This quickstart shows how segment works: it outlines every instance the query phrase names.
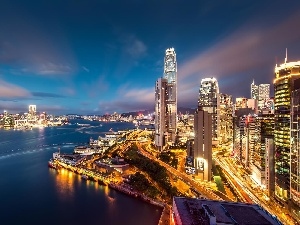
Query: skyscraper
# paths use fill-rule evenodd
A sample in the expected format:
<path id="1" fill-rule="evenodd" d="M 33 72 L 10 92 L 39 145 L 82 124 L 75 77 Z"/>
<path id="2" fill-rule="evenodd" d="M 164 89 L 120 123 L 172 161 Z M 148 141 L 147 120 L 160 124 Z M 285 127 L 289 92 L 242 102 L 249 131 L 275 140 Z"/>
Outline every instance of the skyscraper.
<path id="1" fill-rule="evenodd" d="M 219 136 L 219 142 L 223 144 L 228 143 L 230 142 L 232 145 L 233 135 L 233 103 L 232 96 L 230 95 L 224 94 L 220 94 L 220 122 L 219 131 L 220 129 Z"/>
<path id="2" fill-rule="evenodd" d="M 212 115 L 206 111 L 202 110 L 201 106 L 199 105 L 194 117 L 194 131 L 195 135 L 194 142 L 194 163 L 196 170 L 196 175 L 199 176 L 202 180 L 211 181 L 212 157 Z"/>
<path id="3" fill-rule="evenodd" d="M 28 114 L 27 119 L 31 120 L 35 120 L 36 118 L 36 105 L 29 105 L 28 110 Z"/>
<path id="4" fill-rule="evenodd" d="M 255 118 L 256 128 L 254 138 L 254 151 L 253 151 L 251 164 L 252 178 L 259 184 L 266 187 L 268 186 L 266 182 L 266 159 L 268 163 L 273 163 L 271 158 L 265 159 L 270 156 L 266 153 L 271 152 L 274 152 L 270 145 L 267 152 L 267 140 L 273 140 L 274 135 L 274 114 L 268 111 L 263 112 L 258 114 Z M 268 169 L 274 171 L 274 167 L 267 165 L 267 172 L 269 176 L 268 179 L 270 179 L 271 174 Z"/>
<path id="5" fill-rule="evenodd" d="M 257 100 L 258 104 L 258 108 L 259 110 L 263 108 L 265 108 L 264 107 L 266 103 L 270 98 L 270 84 L 263 84 L 255 85 L 253 79 L 253 82 L 251 84 L 251 99 L 253 99 Z"/>
<path id="6" fill-rule="evenodd" d="M 270 99 L 270 84 L 259 84 L 258 89 L 258 105 L 259 109 L 263 108 L 268 100 Z"/>
<path id="7" fill-rule="evenodd" d="M 292 214 L 299 218 L 300 218 L 300 147 L 299 149 L 300 143 L 300 79 L 296 79 L 294 83 L 294 88 L 292 94 L 291 102 L 292 100 L 291 111 L 291 162 L 290 189 L 291 193 L 290 194 L 293 204 L 292 211 L 291 209 Z"/>
<path id="8" fill-rule="evenodd" d="M 156 82 L 155 89 L 155 144 L 161 151 L 165 143 L 165 127 L 166 129 L 165 122 L 165 104 L 166 90 L 166 86 L 167 80 L 163 78 L 159 78 Z"/>
<path id="9" fill-rule="evenodd" d="M 201 83 L 199 93 L 198 106 L 202 108 L 203 110 L 208 112 L 212 117 L 212 134 L 213 144 L 217 144 L 218 140 L 219 132 L 218 127 L 219 129 L 220 118 L 219 114 L 220 108 L 219 87 L 216 78 L 206 78 L 201 80 Z"/>
<path id="10" fill-rule="evenodd" d="M 275 69 L 274 89 L 275 99 L 274 107 L 275 111 L 275 127 L 274 134 L 275 156 L 275 196 L 279 201 L 286 202 L 290 197 L 290 181 L 291 177 L 290 168 L 291 164 L 290 160 L 291 146 L 291 138 L 290 131 L 291 121 L 290 117 L 292 100 L 292 92 L 294 88 L 294 80 L 300 78 L 300 61 L 296 62 L 287 62 L 287 57 L 284 63 L 278 66 L 276 64 Z"/>
<path id="11" fill-rule="evenodd" d="M 258 95 L 259 93 L 258 86 L 254 84 L 254 79 L 253 82 L 251 84 L 251 99 L 255 99 L 258 100 Z"/>
<path id="12" fill-rule="evenodd" d="M 33 116 L 37 115 L 36 114 L 36 105 L 29 105 L 28 113 Z"/>
<path id="13" fill-rule="evenodd" d="M 156 83 L 155 101 L 156 103 L 155 109 L 156 111 L 155 128 L 156 132 L 156 146 L 162 149 L 166 144 L 171 144 L 175 143 L 176 139 L 177 123 L 177 67 L 176 54 L 174 48 L 168 48 L 165 53 L 164 64 L 164 72 L 163 77 L 159 79 Z"/>

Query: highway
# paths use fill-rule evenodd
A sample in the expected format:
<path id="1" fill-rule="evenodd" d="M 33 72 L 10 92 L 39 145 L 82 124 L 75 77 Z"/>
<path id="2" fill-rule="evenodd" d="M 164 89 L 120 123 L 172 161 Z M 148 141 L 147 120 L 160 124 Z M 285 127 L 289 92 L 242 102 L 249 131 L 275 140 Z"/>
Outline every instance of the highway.
<path id="1" fill-rule="evenodd" d="M 184 173 L 182 173 L 171 166 L 162 161 L 158 159 L 154 156 L 150 154 L 145 150 L 141 144 L 137 142 L 137 144 L 140 154 L 141 154 L 146 157 L 157 162 L 161 165 L 165 167 L 171 174 L 177 177 L 186 183 L 190 186 L 194 188 L 197 192 L 201 193 L 202 197 L 210 199 L 219 200 L 224 200 L 222 199 L 210 190 L 196 182 L 187 175 Z"/>
<path id="2" fill-rule="evenodd" d="M 271 214 L 276 216 L 283 224 L 294 224 L 296 223 L 288 218 L 285 214 L 288 214 L 287 210 L 283 209 L 282 207 L 278 207 L 276 203 L 267 198 L 265 194 L 261 190 L 257 188 L 253 188 L 252 181 L 248 179 L 241 176 L 240 169 L 236 166 L 229 160 L 224 157 L 218 157 L 214 156 L 214 159 L 217 165 L 218 163 L 222 169 L 228 180 L 244 202 L 250 203 L 254 203 L 259 205 L 266 210 Z"/>
<path id="3" fill-rule="evenodd" d="M 218 157 L 214 155 L 213 158 L 217 164 L 219 164 L 223 171 L 228 181 L 231 185 L 236 191 L 242 201 L 247 203 L 260 205 L 264 209 L 272 215 L 274 215 L 284 224 L 296 224 L 290 218 L 289 216 L 286 216 L 287 210 L 279 206 L 268 198 L 266 196 L 260 189 L 253 187 L 253 184 L 250 178 L 246 178 L 242 176 L 241 168 L 239 168 L 230 160 L 226 157 Z M 145 148 L 147 145 L 146 141 L 140 142 L 139 140 L 142 135 L 144 135 L 144 131 L 135 131 L 126 139 L 131 141 L 125 145 L 121 146 L 121 153 L 129 149 L 132 143 L 136 143 L 140 154 L 148 158 L 157 162 L 164 167 L 174 176 L 180 179 L 201 194 L 200 197 L 216 200 L 226 200 L 221 198 L 217 195 L 203 183 L 199 183 L 190 177 L 185 173 L 178 170 L 157 158 L 155 153 L 151 151 L 146 151 Z M 148 139 L 148 145 L 150 142 Z"/>

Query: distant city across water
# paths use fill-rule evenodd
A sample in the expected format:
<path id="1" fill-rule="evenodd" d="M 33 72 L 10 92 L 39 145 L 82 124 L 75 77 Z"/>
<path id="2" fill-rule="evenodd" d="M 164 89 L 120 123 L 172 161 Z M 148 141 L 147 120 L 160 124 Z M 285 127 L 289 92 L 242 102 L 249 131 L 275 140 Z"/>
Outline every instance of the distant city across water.
<path id="1" fill-rule="evenodd" d="M 92 225 L 96 224 L 107 225 L 157 225 L 161 214 L 162 209 L 144 202 L 138 199 L 133 198 L 92 181 L 83 181 L 79 175 L 66 170 L 57 171 L 48 168 L 47 164 L 48 160 L 52 157 L 52 153 L 57 151 L 59 147 L 62 152 L 71 153 L 76 145 L 87 144 L 90 138 L 96 139 L 111 129 L 115 131 L 135 128 L 134 124 L 122 122 L 105 123 L 96 121 L 74 120 L 71 125 L 67 125 L 59 127 L 53 127 L 37 128 L 30 130 L 0 130 L 0 188 L 1 198 L 0 209 L 1 213 L 0 224 L 4 225 L 21 224 L 68 224 L 77 225 L 87 224 Z M 79 126 L 75 123 L 88 123 L 92 126 Z"/>

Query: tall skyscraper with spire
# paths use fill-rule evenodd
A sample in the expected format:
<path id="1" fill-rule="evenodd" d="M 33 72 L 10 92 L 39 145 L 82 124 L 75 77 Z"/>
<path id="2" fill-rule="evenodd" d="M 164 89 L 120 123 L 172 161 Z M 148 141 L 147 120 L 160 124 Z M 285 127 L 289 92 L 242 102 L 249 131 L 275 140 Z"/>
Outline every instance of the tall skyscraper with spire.
<path id="1" fill-rule="evenodd" d="M 258 85 L 255 85 L 254 80 L 253 81 L 251 84 L 251 99 L 255 99 L 258 100 L 258 96 L 259 92 Z"/>
<path id="2" fill-rule="evenodd" d="M 176 140 L 177 124 L 177 67 L 176 54 L 174 48 L 168 48 L 165 53 L 164 64 L 164 70 L 163 77 L 158 79 L 156 83 L 155 94 L 155 110 L 156 114 L 155 121 L 155 142 L 156 146 L 162 150 L 166 144 L 174 144 Z"/>

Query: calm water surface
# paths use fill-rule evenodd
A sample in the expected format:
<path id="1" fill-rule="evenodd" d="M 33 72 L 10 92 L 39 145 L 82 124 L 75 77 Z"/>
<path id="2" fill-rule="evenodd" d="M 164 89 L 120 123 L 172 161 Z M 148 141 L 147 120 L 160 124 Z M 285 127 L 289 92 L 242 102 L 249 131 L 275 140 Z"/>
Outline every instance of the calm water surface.
<path id="1" fill-rule="evenodd" d="M 80 127 L 75 124 L 61 127 L 56 127 L 24 131 L 10 130 L 0 130 L 0 225 L 29 224 L 49 224 L 80 225 L 85 224 L 92 225 L 96 224 L 103 225 L 157 225 L 161 213 L 161 209 L 137 199 L 135 199 L 92 181 L 83 181 L 80 176 L 63 169 L 59 173 L 55 170 L 48 168 L 47 163 L 59 146 L 62 152 L 72 152 L 75 145 L 87 143 L 91 137 L 96 139 L 111 128 L 116 131 L 128 128 L 134 128 L 133 124 L 125 123 L 104 123 L 99 127 L 100 122 L 72 121 L 82 123 L 90 123 L 91 127 Z"/>

